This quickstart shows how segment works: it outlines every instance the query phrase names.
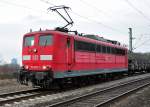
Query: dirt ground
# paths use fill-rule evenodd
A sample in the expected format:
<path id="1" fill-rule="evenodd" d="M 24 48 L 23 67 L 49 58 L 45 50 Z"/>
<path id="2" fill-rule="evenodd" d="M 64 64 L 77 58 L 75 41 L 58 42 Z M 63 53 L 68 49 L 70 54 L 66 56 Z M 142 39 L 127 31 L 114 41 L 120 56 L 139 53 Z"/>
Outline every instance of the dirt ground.
<path id="1" fill-rule="evenodd" d="M 17 85 L 18 84 L 16 79 L 4 79 L 0 80 L 0 87 L 4 86 L 13 85 Z"/>
<path id="2" fill-rule="evenodd" d="M 120 101 L 117 103 L 111 106 L 112 107 L 150 107 L 150 86 L 148 87 L 147 87 L 135 93 L 135 94 L 128 97 L 121 101 Z"/>
<path id="3" fill-rule="evenodd" d="M 19 84 L 16 79 L 3 79 L 1 80 L 0 81 L 0 94 L 5 93 L 7 93 L 17 91 L 25 90 L 32 89 L 32 86 L 28 86 L 22 85 Z"/>

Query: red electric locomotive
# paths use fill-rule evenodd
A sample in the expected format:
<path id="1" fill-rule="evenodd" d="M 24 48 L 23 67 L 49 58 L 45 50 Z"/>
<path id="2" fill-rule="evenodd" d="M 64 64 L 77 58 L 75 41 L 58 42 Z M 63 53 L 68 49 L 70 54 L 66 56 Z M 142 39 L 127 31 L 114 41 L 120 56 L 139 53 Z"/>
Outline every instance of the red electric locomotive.
<path id="1" fill-rule="evenodd" d="M 25 34 L 23 39 L 22 58 L 22 62 L 23 66 L 21 70 L 20 69 L 19 81 L 23 84 L 27 84 L 27 80 L 32 82 L 34 86 L 38 86 L 46 88 L 51 86 L 56 81 L 60 83 L 62 81 L 66 79 L 72 80 L 76 80 L 77 77 L 81 77 L 79 78 L 86 77 L 95 76 L 108 73 L 121 72 L 127 72 L 128 70 L 128 63 L 127 48 L 124 47 L 118 44 L 118 42 L 110 40 L 105 39 L 94 35 L 85 35 L 79 36 L 76 31 L 75 34 L 70 34 L 66 29 L 62 28 L 58 28 L 55 30 L 46 30 L 42 31 L 32 32 Z"/>

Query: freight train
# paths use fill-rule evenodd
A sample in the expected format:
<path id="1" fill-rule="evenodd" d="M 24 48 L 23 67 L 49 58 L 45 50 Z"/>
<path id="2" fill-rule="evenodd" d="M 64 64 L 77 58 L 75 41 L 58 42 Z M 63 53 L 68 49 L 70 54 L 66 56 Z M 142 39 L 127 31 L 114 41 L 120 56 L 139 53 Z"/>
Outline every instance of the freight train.
<path id="1" fill-rule="evenodd" d="M 77 84 L 81 82 L 80 80 L 88 81 L 92 79 L 89 78 L 101 78 L 102 75 L 119 74 L 123 74 L 134 73 L 136 69 L 140 69 L 132 65 L 136 65 L 133 60 L 128 61 L 128 49 L 120 44 L 119 42 L 111 40 L 105 39 L 102 37 L 95 35 L 79 34 L 75 31 L 70 31 L 64 27 L 62 28 L 57 28 L 54 30 L 43 30 L 32 32 L 25 34 L 23 38 L 22 55 L 22 68 L 20 69 L 18 79 L 21 84 L 28 84 L 28 81 L 31 81 L 33 85 L 45 88 L 49 88 L 53 84 L 57 83 L 57 84 L 61 85 L 66 82 L 77 83 Z M 57 9 L 63 8 L 64 10 L 69 7 L 62 6 L 61 8 L 60 7 L 50 8 L 54 11 L 57 11 Z M 73 24 L 72 19 L 69 24 Z M 145 65 L 143 69 L 146 69 Z"/>
<path id="2" fill-rule="evenodd" d="M 141 73 L 146 72 L 150 72 L 150 59 L 149 61 L 150 57 L 150 54 L 146 53 L 148 54 L 144 53 L 129 53 L 128 56 L 128 70 L 129 74 L 134 74 L 136 72 Z"/>

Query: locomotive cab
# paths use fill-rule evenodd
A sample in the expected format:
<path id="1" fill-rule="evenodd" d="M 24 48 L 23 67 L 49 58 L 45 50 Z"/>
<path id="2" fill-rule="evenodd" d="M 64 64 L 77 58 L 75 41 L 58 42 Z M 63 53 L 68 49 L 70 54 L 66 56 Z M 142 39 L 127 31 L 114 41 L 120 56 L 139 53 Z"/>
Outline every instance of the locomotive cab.
<path id="1" fill-rule="evenodd" d="M 39 34 L 32 36 L 34 35 L 26 36 L 24 37 L 22 57 L 23 64 L 25 68 L 26 69 L 35 71 L 34 70 L 44 71 L 47 70 L 51 68 L 51 66 L 50 66 L 52 62 L 53 57 L 52 53 L 53 55 L 53 36 L 50 34 Z M 38 66 L 39 65 L 41 66 Z"/>
<path id="2" fill-rule="evenodd" d="M 23 65 L 19 75 L 19 80 L 21 84 L 28 84 L 29 79 L 33 84 L 33 85 L 38 86 L 45 87 L 47 86 L 43 86 L 43 84 L 50 83 L 51 80 L 52 82 L 52 71 L 53 55 L 54 36 L 53 34 L 47 33 L 35 32 L 37 33 L 30 33 L 25 35 L 23 39 L 22 56 L 22 65 Z"/>

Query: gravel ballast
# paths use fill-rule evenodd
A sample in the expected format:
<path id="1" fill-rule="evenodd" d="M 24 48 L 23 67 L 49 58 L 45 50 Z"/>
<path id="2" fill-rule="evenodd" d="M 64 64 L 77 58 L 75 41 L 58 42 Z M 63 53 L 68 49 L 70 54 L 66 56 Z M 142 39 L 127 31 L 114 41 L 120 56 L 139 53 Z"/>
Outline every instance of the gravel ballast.
<path id="1" fill-rule="evenodd" d="M 113 107 L 150 107 L 150 86 L 148 87 L 147 87 L 139 91 L 134 94 L 133 94 L 130 96 L 129 96 L 126 98 L 118 102 L 113 105 L 110 106 Z"/>
<path id="2" fill-rule="evenodd" d="M 130 77 L 118 80 L 108 82 L 95 85 L 91 86 L 84 87 L 79 89 L 72 90 L 58 93 L 44 96 L 38 97 L 32 99 L 26 100 L 24 100 L 20 102 L 16 103 L 12 105 L 9 106 L 13 107 L 11 106 L 16 107 L 14 106 L 21 107 L 43 107 L 47 106 L 47 105 L 52 103 L 61 101 L 67 99 L 69 99 L 73 97 L 81 95 L 86 93 L 90 93 L 88 92 L 99 90 L 104 88 L 109 87 L 120 84 L 121 83 L 127 82 L 131 80 L 139 78 L 139 79 L 143 77 L 149 77 L 150 75 L 150 74 L 145 74 L 143 75 Z"/>
<path id="3" fill-rule="evenodd" d="M 143 74 L 145 75 L 136 76 L 125 78 L 118 80 L 108 82 L 95 85 L 91 86 L 83 87 L 79 89 L 72 90 L 63 92 L 61 92 L 54 94 L 38 97 L 32 98 L 34 99 L 24 100 L 20 102 L 17 102 L 13 104 L 9 105 L 11 104 L 5 105 L 8 107 L 8 106 L 11 107 L 30 107 L 28 106 L 33 107 L 42 107 L 42 106 L 44 107 L 54 102 L 58 102 L 63 100 L 72 98 L 73 97 L 78 96 L 82 94 L 89 93 L 89 92 L 99 90 L 104 88 L 109 87 L 116 85 L 120 85 L 118 84 L 123 83 L 131 80 L 134 79 L 145 77 L 148 76 L 146 77 L 150 76 L 150 74 Z M 129 100 L 123 100 L 123 102 L 119 103 L 121 102 L 115 103 L 117 104 L 113 107 L 134 107 L 133 105 L 131 106 L 127 106 L 126 102 L 128 103 L 132 103 L 132 101 L 130 102 L 127 101 Z M 13 85 L 5 86 L 5 88 L 10 88 L 10 89 L 14 87 L 15 89 L 15 86 L 18 91 L 18 87 L 20 87 L 25 90 L 25 87 L 27 88 L 31 88 L 31 87 L 23 86 L 12 84 Z M 134 106 L 137 107 L 144 107 L 142 106 Z M 148 107 L 150 106 L 145 106 Z M 150 92 L 149 93 L 150 95 Z"/>

